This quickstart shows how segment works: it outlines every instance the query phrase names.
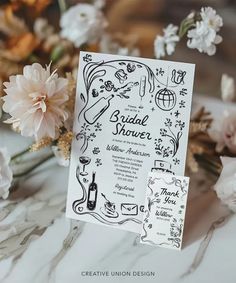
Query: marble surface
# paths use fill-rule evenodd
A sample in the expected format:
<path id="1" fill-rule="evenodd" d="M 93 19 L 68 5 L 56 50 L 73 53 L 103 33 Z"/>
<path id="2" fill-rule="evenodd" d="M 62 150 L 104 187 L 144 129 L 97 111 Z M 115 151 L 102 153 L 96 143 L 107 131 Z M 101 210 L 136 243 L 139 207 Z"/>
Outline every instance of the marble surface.
<path id="1" fill-rule="evenodd" d="M 139 235 L 132 233 L 93 224 L 75 221 L 65 218 L 65 206 L 68 177 L 68 168 L 59 167 L 54 159 L 49 161 L 25 178 L 21 179 L 8 200 L 0 202 L 0 283 L 43 283 L 52 282 L 56 283 L 75 282 L 85 283 L 96 282 L 141 282 L 156 282 L 167 283 L 176 282 L 207 283 L 212 282 L 219 283 L 223 282 L 232 283 L 236 282 L 235 264 L 236 254 L 236 215 L 229 215 L 229 211 L 220 204 L 213 191 L 209 189 L 214 180 L 204 172 L 191 176 L 191 185 L 189 194 L 184 236 L 184 246 L 181 252 L 139 244 Z M 6 145 L 12 154 L 19 151 L 29 144 L 29 140 L 23 138 L 1 127 L 0 132 L 0 146 Z M 221 104 L 217 101 L 211 101 L 211 107 L 217 114 L 221 109 Z M 195 99 L 195 104 L 201 104 L 208 105 L 208 100 L 203 99 Z M 113 272 L 119 272 L 119 276 Z"/>

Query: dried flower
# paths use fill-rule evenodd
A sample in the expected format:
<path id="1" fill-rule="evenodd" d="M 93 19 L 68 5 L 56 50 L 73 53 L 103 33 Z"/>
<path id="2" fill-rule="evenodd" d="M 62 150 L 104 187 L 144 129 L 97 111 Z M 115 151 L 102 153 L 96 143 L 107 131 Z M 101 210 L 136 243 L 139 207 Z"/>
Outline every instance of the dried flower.
<path id="1" fill-rule="evenodd" d="M 70 155 L 71 144 L 72 142 L 73 136 L 74 136 L 72 131 L 68 131 L 60 136 L 57 143 L 57 148 L 58 146 L 59 152 L 60 150 L 62 154 L 64 158 L 65 159 L 69 159 Z"/>
<path id="2" fill-rule="evenodd" d="M 202 8 L 200 14 L 202 20 L 196 22 L 195 28 L 189 30 L 187 34 L 187 35 L 189 39 L 187 43 L 187 46 L 192 49 L 198 49 L 199 52 L 207 53 L 209 56 L 214 55 L 216 51 L 216 47 L 215 45 L 220 43 L 222 41 L 222 37 L 217 34 L 217 33 L 223 25 L 223 23 L 222 18 L 218 15 L 217 15 L 215 10 L 210 7 L 206 7 L 208 8 Z"/>
<path id="3" fill-rule="evenodd" d="M 11 169 L 9 165 L 10 159 L 10 157 L 6 148 L 0 148 L 0 197 L 3 197 L 1 198 L 5 199 L 8 197 L 9 193 L 9 189 L 11 185 L 11 183 L 13 179 L 13 174 Z"/>
<path id="4" fill-rule="evenodd" d="M 46 39 L 47 38 L 52 35 L 54 30 L 52 26 L 48 24 L 48 23 L 47 19 L 43 18 L 37 18 L 34 23 L 34 32 L 39 39 L 42 40 Z"/>
<path id="5" fill-rule="evenodd" d="M 8 59 L 9 60 L 18 62 L 26 59 L 37 47 L 39 43 L 39 42 L 35 35 L 29 32 L 19 36 L 11 38 L 12 39 L 7 42 L 7 48 L 5 49 L 1 49 L 0 51 L 0 55 L 4 58 Z"/>
<path id="6" fill-rule="evenodd" d="M 48 137 L 44 137 L 46 138 L 43 138 L 32 145 L 31 144 L 30 151 L 33 152 L 37 151 L 48 146 L 52 143 L 52 139 Z"/>
<path id="7" fill-rule="evenodd" d="M 226 74 L 223 74 L 221 80 L 221 96 L 223 101 L 228 102 L 232 102 L 234 100 L 235 96 L 235 88 L 234 79 Z"/>
<path id="8" fill-rule="evenodd" d="M 192 142 L 190 142 L 188 146 L 187 158 L 186 162 L 188 167 L 189 167 L 192 172 L 198 172 L 199 167 L 197 162 L 194 156 L 196 154 L 200 155 L 204 152 L 204 148 L 199 144 Z"/>
<path id="9" fill-rule="evenodd" d="M 156 58 L 160 58 L 165 56 L 166 54 L 170 55 L 174 53 L 176 44 L 180 39 L 178 35 L 177 36 L 178 27 L 173 25 L 174 24 L 170 24 L 163 30 L 164 34 L 163 36 L 157 36 L 154 42 L 154 50 Z"/>
<path id="10" fill-rule="evenodd" d="M 99 9 L 94 6 L 90 4 L 77 4 L 66 11 L 62 16 L 60 20 L 61 32 L 61 36 L 73 42 L 76 47 L 80 47 L 82 44 L 89 43 L 93 43 L 97 41 L 103 33 L 104 29 L 107 25 L 107 21 L 105 19 L 103 13 Z"/>
<path id="11" fill-rule="evenodd" d="M 28 29 L 24 21 L 13 14 L 13 8 L 11 5 L 7 5 L 5 9 L 1 9 L 0 12 L 0 31 L 9 36 L 18 36 L 28 31 Z"/>
<path id="12" fill-rule="evenodd" d="M 13 116 L 5 122 L 12 123 L 14 128 L 18 128 L 23 136 L 34 136 L 36 140 L 38 140 L 44 137 L 56 138 L 59 129 L 62 125 L 64 121 L 68 118 L 68 114 L 65 110 L 64 104 L 68 100 L 67 89 L 67 79 L 59 78 L 55 71 L 50 75 L 50 66 L 43 68 L 39 63 L 35 63 L 32 65 L 24 66 L 23 75 L 10 76 L 10 82 L 4 83 L 6 95 L 3 98 L 4 102 L 3 106 L 3 110 Z"/>
<path id="13" fill-rule="evenodd" d="M 215 192 L 216 191 L 218 198 L 234 212 L 236 212 L 236 162 L 236 158 L 225 157 L 221 157 L 221 160 L 223 167 L 221 174 L 217 182 L 214 187 Z"/>

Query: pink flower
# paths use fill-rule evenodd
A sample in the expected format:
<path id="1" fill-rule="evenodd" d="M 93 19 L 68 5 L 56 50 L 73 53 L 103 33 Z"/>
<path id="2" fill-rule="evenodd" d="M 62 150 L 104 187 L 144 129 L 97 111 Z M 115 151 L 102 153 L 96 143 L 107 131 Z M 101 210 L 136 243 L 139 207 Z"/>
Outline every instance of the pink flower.
<path id="1" fill-rule="evenodd" d="M 213 129 L 209 131 L 209 133 L 212 139 L 217 142 L 216 149 L 216 151 L 221 152 L 226 146 L 230 151 L 232 153 L 236 153 L 236 112 L 227 113 L 229 112 L 227 112 L 223 118 L 222 122 L 218 129 Z"/>
<path id="2" fill-rule="evenodd" d="M 43 137 L 47 137 L 56 138 L 59 128 L 68 117 L 68 113 L 66 111 L 64 106 L 66 101 L 68 100 L 67 87 L 68 80 L 63 78 L 59 78 L 55 71 L 50 75 L 50 66 L 43 68 L 39 63 L 35 63 L 32 65 L 24 66 L 23 75 L 10 76 L 10 82 L 4 83 L 5 91 L 7 95 L 3 97 L 4 102 L 3 106 L 3 110 L 11 115 L 11 118 L 6 121 L 6 123 L 12 123 L 14 128 L 18 128 L 23 136 L 34 136 L 36 140 L 38 140 Z"/>

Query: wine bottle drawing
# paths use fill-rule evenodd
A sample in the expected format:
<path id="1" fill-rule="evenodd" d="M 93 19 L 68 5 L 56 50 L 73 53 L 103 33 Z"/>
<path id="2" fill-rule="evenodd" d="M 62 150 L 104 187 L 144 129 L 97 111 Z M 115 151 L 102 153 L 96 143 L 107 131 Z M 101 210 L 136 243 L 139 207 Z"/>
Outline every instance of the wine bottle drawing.
<path id="1" fill-rule="evenodd" d="M 145 94 L 146 82 L 146 76 L 141 76 L 140 81 L 139 95 L 140 97 L 140 104 L 139 108 L 142 109 L 143 107 L 142 102 L 142 98 L 143 98 Z"/>
<path id="2" fill-rule="evenodd" d="M 95 182 L 95 174 L 97 173 L 93 172 L 92 175 L 92 181 L 89 186 L 88 193 L 87 208 L 90 210 L 94 210 L 96 208 L 97 198 L 97 184 Z"/>
<path id="3" fill-rule="evenodd" d="M 107 97 L 102 97 L 91 106 L 84 112 L 84 117 L 87 123 L 91 124 L 95 123 L 104 112 L 109 108 L 111 99 L 115 96 L 112 94 Z"/>

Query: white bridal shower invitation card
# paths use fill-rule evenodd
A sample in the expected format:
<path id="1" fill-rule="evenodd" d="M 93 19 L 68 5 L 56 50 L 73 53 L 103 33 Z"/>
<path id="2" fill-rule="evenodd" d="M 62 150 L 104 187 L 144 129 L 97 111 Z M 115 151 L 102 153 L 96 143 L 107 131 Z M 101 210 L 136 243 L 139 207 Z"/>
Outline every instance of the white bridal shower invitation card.
<path id="1" fill-rule="evenodd" d="M 134 232 L 140 233 L 143 218 L 148 172 L 160 172 L 180 175 L 184 174 L 194 74 L 194 65 L 190 64 L 132 57 L 84 52 L 80 52 L 80 59 L 74 121 L 74 129 L 75 136 L 72 147 L 67 204 L 67 217 L 89 222 L 106 225 Z"/>

